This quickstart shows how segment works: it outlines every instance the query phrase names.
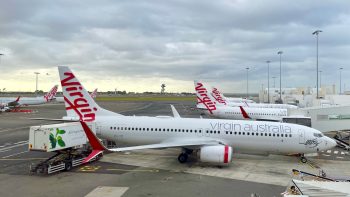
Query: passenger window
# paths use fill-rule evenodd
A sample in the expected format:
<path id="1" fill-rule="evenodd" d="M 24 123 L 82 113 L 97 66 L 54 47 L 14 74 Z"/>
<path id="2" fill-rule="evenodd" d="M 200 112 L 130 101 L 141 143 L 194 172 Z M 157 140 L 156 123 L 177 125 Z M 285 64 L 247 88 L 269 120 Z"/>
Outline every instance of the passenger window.
<path id="1" fill-rule="evenodd" d="M 232 135 L 232 132 L 229 133 Z"/>
<path id="2" fill-rule="evenodd" d="M 149 129 L 152 131 L 153 131 L 153 128 Z"/>
<path id="3" fill-rule="evenodd" d="M 129 130 L 131 130 L 130 126 L 128 129 Z"/>
<path id="4" fill-rule="evenodd" d="M 283 133 L 282 135 L 281 133 L 281 137 L 284 137 Z"/>
<path id="5" fill-rule="evenodd" d="M 238 132 L 234 132 L 234 135 L 238 134 L 236 133 Z"/>
<path id="6" fill-rule="evenodd" d="M 171 129 L 171 132 L 173 132 L 173 129 Z"/>
<path id="7" fill-rule="evenodd" d="M 212 131 L 209 132 L 212 133 Z"/>
<path id="8" fill-rule="evenodd" d="M 220 131 L 218 131 L 218 134 L 220 134 Z"/>
<path id="9" fill-rule="evenodd" d="M 147 128 L 147 131 L 149 131 L 149 128 Z"/>
<path id="10" fill-rule="evenodd" d="M 113 129 L 113 127 L 110 127 L 110 129 Z"/>
<path id="11" fill-rule="evenodd" d="M 197 131 L 198 130 L 194 130 L 195 134 Z"/>
<path id="12" fill-rule="evenodd" d="M 249 131 L 248 133 L 247 131 L 247 135 L 250 135 Z"/>
<path id="13" fill-rule="evenodd" d="M 269 136 L 271 136 L 271 133 L 269 133 Z"/>
<path id="14" fill-rule="evenodd" d="M 241 132 L 237 133 L 240 135 L 241 135 Z"/>
<path id="15" fill-rule="evenodd" d="M 290 134 L 289 137 L 292 137 L 292 134 Z"/>
<path id="16" fill-rule="evenodd" d="M 277 137 L 279 137 L 279 134 L 277 134 Z"/>
<path id="17" fill-rule="evenodd" d="M 192 130 L 189 131 L 192 133 Z"/>
<path id="18" fill-rule="evenodd" d="M 242 132 L 242 135 L 245 135 L 245 132 Z"/>
<path id="19" fill-rule="evenodd" d="M 228 131 L 226 131 L 226 134 L 228 134 Z"/>
<path id="20" fill-rule="evenodd" d="M 155 131 L 157 131 L 157 128 L 155 128 Z"/>
<path id="21" fill-rule="evenodd" d="M 275 134 L 273 134 L 273 137 L 275 137 Z"/>

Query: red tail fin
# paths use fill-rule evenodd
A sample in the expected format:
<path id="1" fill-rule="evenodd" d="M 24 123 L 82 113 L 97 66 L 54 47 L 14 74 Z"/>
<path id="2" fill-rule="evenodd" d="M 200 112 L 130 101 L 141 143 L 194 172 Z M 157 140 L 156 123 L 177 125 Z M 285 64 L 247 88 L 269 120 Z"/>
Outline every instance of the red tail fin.
<path id="1" fill-rule="evenodd" d="M 251 119 L 251 117 L 249 117 L 249 116 L 245 110 L 244 110 L 242 106 L 239 106 L 240 109 L 242 114 L 245 119 Z"/>
<path id="2" fill-rule="evenodd" d="M 17 102 L 19 101 L 21 96 L 18 96 L 16 100 L 14 101 Z"/>
<path id="3" fill-rule="evenodd" d="M 51 101 L 55 96 L 57 92 L 58 88 L 58 85 L 55 85 L 44 97 L 47 102 Z"/>
<path id="4" fill-rule="evenodd" d="M 88 139 L 90 144 L 91 145 L 93 150 L 90 154 L 89 156 L 84 159 L 83 163 L 86 163 L 90 161 L 95 157 L 104 151 L 108 149 L 106 148 L 105 148 L 97 137 L 91 130 L 85 122 L 80 121 L 81 124 Z"/>

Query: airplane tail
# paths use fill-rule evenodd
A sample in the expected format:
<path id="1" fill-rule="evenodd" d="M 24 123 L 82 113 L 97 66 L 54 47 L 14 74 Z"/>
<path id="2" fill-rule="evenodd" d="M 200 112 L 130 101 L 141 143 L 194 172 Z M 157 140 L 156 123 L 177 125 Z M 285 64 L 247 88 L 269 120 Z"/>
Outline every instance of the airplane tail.
<path id="1" fill-rule="evenodd" d="M 93 99 L 95 99 L 97 95 L 97 89 L 98 91 L 97 87 L 90 95 Z"/>
<path id="2" fill-rule="evenodd" d="M 56 95 L 58 89 L 58 85 L 55 85 L 48 93 L 44 95 L 44 98 L 46 101 L 47 102 L 51 101 Z"/>
<path id="3" fill-rule="evenodd" d="M 120 114 L 109 111 L 102 108 L 95 102 L 73 73 L 68 67 L 62 66 L 58 66 L 62 89 L 66 109 L 68 117 L 77 117 L 80 121 L 90 122 L 95 120 L 96 116 L 115 116 Z"/>
<path id="4" fill-rule="evenodd" d="M 218 103 L 221 105 L 227 105 L 227 101 L 223 94 L 216 88 L 214 87 L 212 87 L 212 91 L 211 94 L 212 96 L 216 101 Z"/>
<path id="5" fill-rule="evenodd" d="M 208 110 L 210 114 L 214 114 L 212 113 L 217 109 L 215 101 L 213 100 L 211 96 L 208 92 L 206 87 L 203 84 L 203 83 L 196 80 L 195 79 L 194 83 L 197 99 L 197 108 L 204 109 Z"/>

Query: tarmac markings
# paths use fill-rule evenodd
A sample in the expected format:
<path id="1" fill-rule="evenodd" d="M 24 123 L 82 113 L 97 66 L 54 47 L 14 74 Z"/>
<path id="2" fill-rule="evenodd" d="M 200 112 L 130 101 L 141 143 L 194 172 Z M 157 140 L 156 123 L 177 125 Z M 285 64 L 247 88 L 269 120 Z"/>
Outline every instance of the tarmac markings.
<path id="1" fill-rule="evenodd" d="M 86 172 L 94 172 L 100 169 L 102 167 L 100 166 L 90 166 L 86 165 L 88 166 L 84 166 L 78 169 L 80 170 L 77 171 Z"/>
<path id="2" fill-rule="evenodd" d="M 3 158 L 7 158 L 18 155 L 28 152 L 28 150 L 24 151 L 21 152 L 17 153 L 16 153 L 2 157 Z"/>
<path id="3" fill-rule="evenodd" d="M 157 169 L 130 169 L 132 170 L 124 169 L 105 169 L 108 171 L 116 171 L 131 172 L 159 172 L 159 170 Z"/>

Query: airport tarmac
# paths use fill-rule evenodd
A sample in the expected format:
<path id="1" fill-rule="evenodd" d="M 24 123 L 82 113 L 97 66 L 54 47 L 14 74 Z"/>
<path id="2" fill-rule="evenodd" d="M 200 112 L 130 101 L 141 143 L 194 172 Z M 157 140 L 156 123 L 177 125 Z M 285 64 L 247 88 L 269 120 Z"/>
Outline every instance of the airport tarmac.
<path id="1" fill-rule="evenodd" d="M 294 168 L 306 171 L 317 173 L 320 167 L 329 173 L 335 175 L 350 176 L 350 171 L 348 167 L 350 163 L 350 157 L 348 152 L 338 149 L 329 150 L 309 159 L 315 164 L 301 164 L 297 157 L 278 156 L 274 155 L 266 156 L 255 156 L 239 154 L 235 154 L 231 166 L 221 168 L 206 165 L 193 161 L 186 164 L 178 164 L 177 157 L 179 150 L 175 149 L 155 150 L 146 150 L 134 152 L 106 154 L 100 161 L 76 168 L 69 172 L 63 172 L 47 176 L 29 175 L 29 164 L 49 157 L 49 153 L 35 152 L 27 152 L 29 126 L 54 123 L 47 121 L 28 120 L 28 118 L 40 117 L 51 118 L 59 118 L 65 115 L 63 104 L 48 104 L 28 108 L 33 109 L 33 113 L 0 113 L 0 196 L 85 196 L 99 186 L 121 187 L 126 188 L 124 196 L 249 196 L 254 193 L 264 196 L 279 196 L 285 189 L 291 178 L 291 170 Z M 191 110 L 193 103 L 189 101 L 181 101 L 171 102 L 167 101 L 149 102 L 140 101 L 136 102 L 98 102 L 102 107 L 126 115 L 144 115 L 148 116 L 165 115 L 172 115 L 169 104 L 174 104 L 182 117 L 199 117 L 199 112 Z"/>

